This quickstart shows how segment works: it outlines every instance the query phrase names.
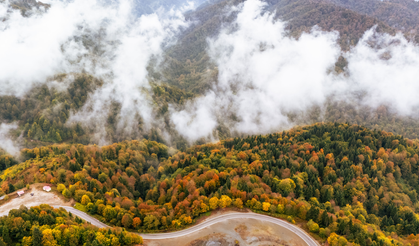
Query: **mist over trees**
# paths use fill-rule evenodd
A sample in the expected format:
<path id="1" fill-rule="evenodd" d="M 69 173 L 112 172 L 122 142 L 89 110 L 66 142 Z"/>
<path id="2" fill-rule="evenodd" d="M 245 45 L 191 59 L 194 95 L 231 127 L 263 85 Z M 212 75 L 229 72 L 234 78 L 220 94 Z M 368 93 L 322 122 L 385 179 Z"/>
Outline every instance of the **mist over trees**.
<path id="1" fill-rule="evenodd" d="M 49 242 L 53 245 L 131 245 L 142 242 L 140 237 L 127 232 L 160 232 L 182 229 L 196 222 L 200 217 L 218 209 L 249 210 L 298 223 L 321 242 L 336 245 L 370 246 L 415 245 L 419 244 L 419 130 L 418 111 L 419 75 L 418 16 L 419 2 L 403 0 L 380 1 L 300 0 L 254 0 L 196 1 L 194 6 L 183 1 L 76 1 L 66 2 L 51 0 L 48 4 L 32 1 L 0 1 L 0 53 L 8 55 L 0 57 L 0 148 L 0 197 L 35 183 L 48 183 L 66 198 L 75 200 L 77 208 L 118 229 L 110 230 L 98 229 L 64 211 L 44 205 L 14 210 L 0 219 L 0 245 L 40 245 Z"/>

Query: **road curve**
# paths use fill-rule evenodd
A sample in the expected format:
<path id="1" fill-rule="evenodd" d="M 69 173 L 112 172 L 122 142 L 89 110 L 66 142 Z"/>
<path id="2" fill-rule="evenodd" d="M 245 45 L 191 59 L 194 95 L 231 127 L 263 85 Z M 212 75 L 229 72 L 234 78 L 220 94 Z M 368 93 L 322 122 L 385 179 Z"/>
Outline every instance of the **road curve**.
<path id="1" fill-rule="evenodd" d="M 302 239 L 303 239 L 308 246 L 319 246 L 319 243 L 315 240 L 303 230 L 297 226 L 279 219 L 268 216 L 250 212 L 246 213 L 232 212 L 233 213 L 224 214 L 213 217 L 206 220 L 201 223 L 180 231 L 173 232 L 167 233 L 145 234 L 138 234 L 145 239 L 152 239 L 156 240 L 163 239 L 168 239 L 180 237 L 193 233 L 212 225 L 231 219 L 254 219 L 269 222 L 280 226 L 285 228 L 294 233 Z M 83 219 L 100 228 L 108 228 L 109 226 L 92 217 L 91 216 L 72 207 L 64 206 L 52 206 L 58 208 L 63 208 L 75 215 Z"/>

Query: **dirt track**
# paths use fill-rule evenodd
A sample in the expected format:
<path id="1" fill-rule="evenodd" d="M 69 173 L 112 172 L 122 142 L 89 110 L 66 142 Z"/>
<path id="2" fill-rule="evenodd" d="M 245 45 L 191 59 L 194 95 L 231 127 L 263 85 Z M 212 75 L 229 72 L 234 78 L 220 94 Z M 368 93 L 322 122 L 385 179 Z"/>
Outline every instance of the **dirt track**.
<path id="1" fill-rule="evenodd" d="M 10 210 L 18 208 L 23 205 L 29 208 L 33 206 L 37 206 L 43 204 L 55 205 L 66 206 L 71 206 L 70 202 L 66 202 L 61 199 L 55 194 L 52 192 L 48 192 L 41 190 L 37 187 L 33 186 L 31 191 L 27 191 L 25 188 L 25 194 L 21 197 L 19 197 L 12 199 L 4 205 L 0 206 L 0 216 L 7 215 Z M 33 191 L 34 196 L 29 195 Z"/>

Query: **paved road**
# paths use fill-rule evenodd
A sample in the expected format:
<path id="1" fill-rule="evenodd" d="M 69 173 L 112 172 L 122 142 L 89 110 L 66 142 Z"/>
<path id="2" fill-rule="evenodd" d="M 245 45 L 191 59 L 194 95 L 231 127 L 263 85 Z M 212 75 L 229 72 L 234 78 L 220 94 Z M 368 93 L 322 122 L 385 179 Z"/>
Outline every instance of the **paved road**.
<path id="1" fill-rule="evenodd" d="M 254 219 L 269 222 L 283 227 L 291 231 L 305 241 L 308 246 L 319 246 L 318 242 L 312 238 L 303 230 L 297 226 L 287 222 L 269 216 L 253 213 L 244 213 L 234 212 L 213 217 L 204 221 L 199 224 L 186 229 L 180 231 L 167 233 L 147 234 L 138 234 L 145 239 L 152 239 L 156 240 L 161 239 L 167 239 L 181 237 L 198 231 L 207 227 L 226 220 L 233 219 Z M 63 206 L 52 206 L 56 208 L 61 207 L 65 209 L 75 215 L 85 220 L 98 227 L 103 228 L 103 227 L 107 228 L 108 226 L 87 214 L 76 209 L 71 207 Z"/>
<path id="2" fill-rule="evenodd" d="M 54 205 L 51 207 L 58 208 L 63 208 L 74 215 L 86 221 L 91 223 L 91 224 L 96 226 L 100 228 L 108 228 L 109 226 L 101 222 L 95 218 L 83 212 L 72 207 L 66 206 L 62 206 Z"/>

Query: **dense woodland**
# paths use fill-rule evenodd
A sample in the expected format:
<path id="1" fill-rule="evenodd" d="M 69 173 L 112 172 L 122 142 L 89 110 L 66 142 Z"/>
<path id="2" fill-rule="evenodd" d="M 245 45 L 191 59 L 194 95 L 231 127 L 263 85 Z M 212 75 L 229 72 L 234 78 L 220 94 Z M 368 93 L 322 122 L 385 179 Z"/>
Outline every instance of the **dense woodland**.
<path id="1" fill-rule="evenodd" d="M 107 245 L 112 246 L 135 245 L 142 244 L 142 238 L 136 234 L 130 233 L 122 229 L 100 229 L 85 222 L 79 218 L 66 211 L 62 208 L 56 209 L 47 205 L 42 205 L 29 208 L 23 206 L 19 209 L 15 209 L 10 211 L 8 216 L 4 216 L 0 218 L 0 245 L 15 246 L 75 246 L 81 245 L 86 246 L 92 246 Z"/>
<path id="2" fill-rule="evenodd" d="M 137 133 L 129 136 L 118 134 L 117 127 L 121 105 L 116 102 L 112 103 L 105 126 L 106 139 L 109 143 L 118 142 L 128 139 L 148 139 L 169 145 L 177 149 L 185 150 L 190 145 L 174 128 L 170 118 L 169 107 L 181 108 L 189 101 L 205 93 L 218 78 L 218 70 L 211 62 L 206 52 L 207 38 L 216 36 L 224 24 L 234 22 L 236 11 L 228 15 L 226 9 L 244 2 L 241 0 L 225 0 L 206 5 L 186 14 L 186 18 L 194 23 L 182 32 L 177 43 L 166 50 L 165 60 L 162 65 L 163 69 L 155 69 L 154 62 L 149 68 L 151 90 L 146 92 L 151 97 L 156 123 L 150 127 L 143 127 L 143 121 L 139 119 Z M 0 123 L 17 123 L 19 128 L 11 132 L 13 139 L 19 138 L 20 145 L 29 148 L 49 145 L 55 143 L 70 143 L 93 144 L 100 142 L 94 137 L 97 130 L 86 125 L 68 122 L 69 117 L 83 108 L 92 93 L 103 85 L 104 81 L 87 74 L 60 74 L 33 88 L 21 97 L 0 95 Z M 401 9 L 409 9 L 409 16 L 418 5 L 407 1 L 342 1 L 334 0 L 310 1 L 268 0 L 266 10 L 276 14 L 276 18 L 288 21 L 289 35 L 297 38 L 303 32 L 309 31 L 315 25 L 327 31 L 338 30 L 340 37 L 339 43 L 343 50 L 347 50 L 358 42 L 364 32 L 373 26 L 377 26 L 377 31 L 393 34 L 397 31 L 409 32 L 416 25 L 415 19 L 408 21 L 400 13 Z M 359 124 L 370 128 L 388 131 L 413 139 L 419 136 L 419 124 L 416 119 L 398 115 L 385 105 L 377 109 L 330 100 L 323 106 L 323 114 L 317 108 L 302 115 L 289 114 L 290 121 L 298 125 L 312 124 L 316 122 L 333 122 Z M 229 129 L 218 127 L 219 139 L 242 136 L 232 134 Z M 343 73 L 347 65 L 345 58 L 340 57 L 335 66 L 336 73 Z M 385 21 L 386 14 L 393 9 L 391 21 Z M 46 85 L 52 82 L 59 84 L 60 89 Z M 22 1 L 21 7 L 25 7 L 34 1 Z M 94 45 L 94 40 L 88 40 L 83 44 L 88 45 Z M 0 169 L 5 165 L 0 156 Z M 196 143 L 206 142 L 200 140 Z"/>
<path id="3" fill-rule="evenodd" d="M 85 211 L 110 225 L 125 228 L 113 230 L 98 229 L 64 211 L 45 206 L 12 210 L 8 216 L 0 218 L 0 245 L 108 245 L 129 245 L 141 242 L 141 238 L 125 231 L 153 232 L 179 229 L 193 223 L 202 215 L 221 208 L 247 209 L 285 219 L 292 223 L 303 223 L 305 229 L 331 245 L 360 245 L 365 246 L 400 245 L 419 245 L 419 141 L 419 124 L 417 119 L 399 115 L 386 105 L 375 108 L 328 100 L 323 111 L 316 106 L 302 114 L 289 112 L 289 120 L 297 125 L 328 122 L 263 136 L 233 136 L 228 129 L 218 128 L 221 142 L 192 146 L 175 131 L 170 121 L 169 106 L 181 107 L 190 100 L 205 93 L 217 79 L 218 72 L 206 53 L 207 38 L 217 35 L 223 25 L 234 20 L 236 14 L 225 15 L 227 7 L 241 4 L 243 0 L 228 0 L 205 6 L 187 14 L 186 18 L 194 23 L 182 33 L 178 43 L 167 49 L 162 69 L 149 68 L 151 90 L 147 92 L 152 100 L 154 113 L 161 123 L 152 126 L 151 130 L 143 131 L 142 122 L 138 122 L 139 134 L 135 136 L 122 136 L 115 133 L 121 105 L 115 102 L 109 112 L 105 128 L 109 142 L 120 142 L 99 148 L 88 125 L 67 123 L 70 115 L 82 109 L 92 93 L 103 85 L 104 81 L 87 74 L 62 74 L 48 80 L 62 85 L 60 90 L 46 84 L 37 86 L 21 97 L 0 95 L 0 122 L 5 123 L 17 122 L 18 126 L 11 134 L 25 146 L 20 159 L 0 151 L 0 195 L 8 194 L 31 183 L 51 183 L 64 197 L 76 199 L 78 209 Z M 356 44 L 366 30 L 377 25 L 377 31 L 392 34 L 400 30 L 409 38 L 418 42 L 418 4 L 407 0 L 380 1 L 358 0 L 306 0 L 290 1 L 268 0 L 267 10 L 276 14 L 276 18 L 288 21 L 289 36 L 296 38 L 316 25 L 326 31 L 339 31 L 341 49 L 346 51 Z M 335 73 L 344 73 L 347 63 L 342 56 L 335 65 Z M 162 130 L 170 135 L 170 142 L 162 136 Z"/>
<path id="4" fill-rule="evenodd" d="M 229 139 L 213 144 L 198 145 L 169 156 L 168 146 L 152 141 L 127 141 L 103 147 L 78 145 L 56 145 L 22 150 L 23 154 L 27 160 L 6 170 L 2 175 L 1 192 L 6 193 L 32 183 L 49 183 L 58 185 L 56 189 L 68 198 L 74 198 L 78 203 L 76 207 L 93 215 L 105 223 L 141 232 L 162 231 L 181 228 L 192 223 L 201 215 L 218 208 L 233 207 L 237 209 L 248 208 L 254 211 L 286 219 L 291 222 L 305 221 L 308 230 L 332 245 L 416 245 L 419 241 L 419 203 L 418 199 L 419 185 L 419 143 L 384 131 L 371 130 L 357 125 L 328 123 L 296 128 L 289 131 L 262 136 Z"/>

